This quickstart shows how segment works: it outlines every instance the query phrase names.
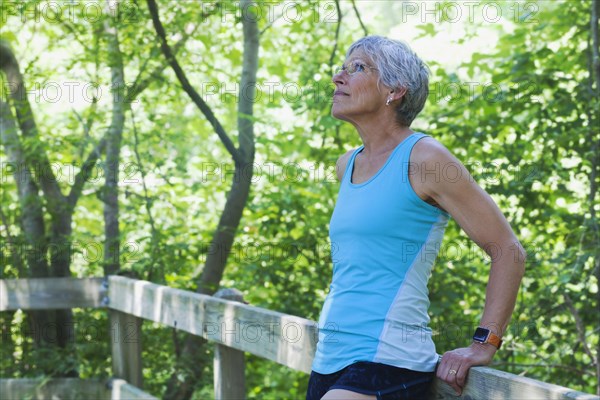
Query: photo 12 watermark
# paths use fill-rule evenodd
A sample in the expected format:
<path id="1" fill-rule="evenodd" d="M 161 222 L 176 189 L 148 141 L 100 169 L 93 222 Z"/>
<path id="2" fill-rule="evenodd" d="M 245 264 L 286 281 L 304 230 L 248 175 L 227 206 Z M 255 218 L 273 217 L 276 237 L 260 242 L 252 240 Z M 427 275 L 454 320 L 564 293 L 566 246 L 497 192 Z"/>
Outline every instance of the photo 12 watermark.
<path id="1" fill-rule="evenodd" d="M 403 23 L 415 18 L 422 23 L 458 23 L 462 22 L 495 24 L 507 20 L 516 23 L 527 23 L 534 24 L 539 22 L 536 16 L 539 11 L 539 5 L 535 2 L 518 2 L 502 1 L 492 2 L 470 1 L 402 1 L 400 18 Z"/>
<path id="2" fill-rule="evenodd" d="M 111 262 L 119 262 L 122 264 L 132 264 L 138 262 L 142 257 L 140 244 L 133 240 L 126 241 L 112 245 L 107 249 L 103 241 L 85 240 L 73 240 L 56 243 L 52 243 L 36 245 L 7 241 L 0 242 L 0 260 L 3 265 L 9 265 L 13 260 L 15 256 L 24 259 L 47 259 L 49 262 L 51 258 L 69 259 L 71 263 L 75 262 L 80 260 L 87 264 L 97 263 L 111 261 L 104 258 L 107 250 L 111 250 L 110 253 L 114 258 Z"/>
<path id="3" fill-rule="evenodd" d="M 221 23 L 237 23 L 241 18 L 270 25 L 275 23 L 296 24 L 304 22 L 338 24 L 340 20 L 340 4 L 332 0 L 326 0 L 314 2 L 290 1 L 261 1 L 243 5 L 238 1 L 208 1 L 196 0 L 187 4 L 191 12 L 196 11 L 201 16 L 200 23 L 207 23 L 212 20 Z M 400 1 L 399 22 L 404 23 L 415 19 L 421 23 L 479 23 L 496 24 L 505 21 L 534 24 L 539 22 L 538 15 L 540 8 L 536 1 L 497 1 L 493 2 L 473 1 L 425 1 Z M 108 16 L 116 18 L 122 23 L 143 23 L 145 15 L 140 2 L 131 0 L 106 2 L 97 0 L 45 0 L 36 2 L 4 1 L 0 4 L 0 20 L 5 24 L 10 17 L 18 18 L 21 23 L 29 22 L 59 24 L 66 22 L 73 23 L 95 23 Z M 161 4 L 182 6 L 179 0 L 172 0 Z"/>
<path id="4" fill-rule="evenodd" d="M 478 100 L 482 100 L 487 103 L 498 103 L 502 102 L 517 103 L 540 103 L 541 99 L 540 95 L 541 91 L 535 82 L 528 81 L 518 82 L 503 82 L 501 83 L 493 82 L 463 81 L 461 82 L 436 82 L 430 85 L 429 101 L 436 103 L 446 102 L 450 104 L 462 103 L 467 104 Z"/>
<path id="5" fill-rule="evenodd" d="M 58 323 L 54 322 L 44 323 L 36 323 L 33 321 L 26 324 L 15 324 L 11 325 L 10 329 L 2 330 L 2 342 L 7 343 L 11 341 L 11 337 L 32 337 L 36 342 L 55 343 L 59 343 L 59 335 L 61 336 L 60 341 L 66 338 L 71 343 L 85 344 L 90 343 L 137 343 L 141 342 L 140 331 L 141 322 L 129 322 L 125 323 L 111 322 L 108 330 L 106 323 L 96 322 L 80 322 L 76 321 L 69 323 Z"/>
<path id="6" fill-rule="evenodd" d="M 74 184 L 78 177 L 83 179 L 87 183 L 100 183 L 110 178 L 124 185 L 134 185 L 141 184 L 141 171 L 138 163 L 132 162 L 126 162 L 120 163 L 114 168 L 108 169 L 109 164 L 103 164 L 97 163 L 87 169 L 83 169 L 83 163 L 77 162 L 66 163 L 58 162 L 51 162 L 47 163 L 37 162 L 24 163 L 6 162 L 0 162 L 0 183 L 6 183 L 12 180 L 24 182 L 26 177 L 31 178 L 34 182 L 39 183 L 43 181 L 50 182 L 62 182 L 70 184 Z"/>
<path id="7" fill-rule="evenodd" d="M 0 88 L 0 95 L 4 97 L 12 96 L 13 99 L 18 101 L 27 99 L 37 104 L 46 103 L 53 104 L 61 102 L 66 102 L 70 104 L 82 103 L 91 104 L 101 101 L 104 97 L 108 97 L 111 102 L 134 103 L 138 103 L 137 96 L 138 92 L 138 88 L 135 83 L 111 84 L 107 85 L 99 82 L 71 81 L 60 81 L 46 80 L 42 82 L 33 81 L 27 83 L 27 86 L 23 91 L 16 82 L 5 81 Z"/>
<path id="8" fill-rule="evenodd" d="M 222 23 L 231 22 L 236 22 L 243 18 L 247 20 L 269 24 L 272 24 L 276 22 L 286 24 L 296 24 L 306 20 L 316 23 L 333 23 L 337 24 L 339 21 L 338 8 L 335 1 L 329 0 L 316 2 L 296 1 L 265 1 L 255 2 L 243 5 L 238 1 L 197 1 L 195 4 L 200 8 L 203 22 L 207 22 L 212 19 L 216 19 Z"/>
<path id="9" fill-rule="evenodd" d="M 37 23 L 60 24 L 67 22 L 75 24 L 86 22 L 95 23 L 100 21 L 107 16 L 119 19 L 120 23 L 139 23 L 144 21 L 144 16 L 139 2 L 130 0 L 122 1 L 70 0 L 44 0 L 34 2 L 12 1 L 1 1 L 0 6 L 0 20 L 5 24 L 10 17 L 17 17 L 21 23 L 33 22 Z"/>
<path id="10" fill-rule="evenodd" d="M 277 342 L 285 344 L 294 344 L 306 341 L 311 342 L 316 342 L 318 337 L 318 332 L 317 325 L 311 321 L 275 320 L 246 320 L 239 318 L 224 318 L 217 322 L 205 321 L 202 325 L 203 337 L 230 345 L 243 343 L 273 343 Z"/>

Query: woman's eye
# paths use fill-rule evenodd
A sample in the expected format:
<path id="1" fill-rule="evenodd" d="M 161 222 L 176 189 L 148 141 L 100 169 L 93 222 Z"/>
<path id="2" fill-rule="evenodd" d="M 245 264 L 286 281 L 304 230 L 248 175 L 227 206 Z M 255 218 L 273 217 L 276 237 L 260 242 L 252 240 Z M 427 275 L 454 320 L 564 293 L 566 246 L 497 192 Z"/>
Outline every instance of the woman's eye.
<path id="1" fill-rule="evenodd" d="M 364 71 L 365 67 L 364 65 L 359 63 L 355 63 L 354 66 L 355 71 L 361 72 Z"/>

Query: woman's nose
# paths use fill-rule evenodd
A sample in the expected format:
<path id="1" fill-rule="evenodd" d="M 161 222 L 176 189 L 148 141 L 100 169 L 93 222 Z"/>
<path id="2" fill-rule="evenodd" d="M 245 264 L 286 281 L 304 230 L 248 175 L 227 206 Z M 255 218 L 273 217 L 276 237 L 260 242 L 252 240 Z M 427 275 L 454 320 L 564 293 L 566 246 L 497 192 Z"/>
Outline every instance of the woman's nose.
<path id="1" fill-rule="evenodd" d="M 336 71 L 332 77 L 332 81 L 337 84 L 343 84 L 344 82 L 344 73 L 345 71 L 341 69 L 340 69 Z"/>

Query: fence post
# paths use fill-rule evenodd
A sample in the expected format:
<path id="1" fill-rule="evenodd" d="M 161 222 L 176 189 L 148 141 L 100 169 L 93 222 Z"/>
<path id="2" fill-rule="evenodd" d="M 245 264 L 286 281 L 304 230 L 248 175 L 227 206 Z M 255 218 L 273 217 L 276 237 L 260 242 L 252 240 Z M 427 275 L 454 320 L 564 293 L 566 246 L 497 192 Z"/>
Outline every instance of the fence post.
<path id="1" fill-rule="evenodd" d="M 109 316 L 111 336 L 112 360 L 113 377 L 124 379 L 129 383 L 141 389 L 143 384 L 142 375 L 141 352 L 141 333 L 142 319 L 119 311 L 109 309 Z"/>
<path id="2" fill-rule="evenodd" d="M 228 347 L 224 345 L 216 344 L 214 354 L 214 388 L 216 400 L 224 400 L 245 399 L 246 395 L 245 384 L 245 359 L 244 352 Z M 213 297 L 240 302 L 244 302 L 242 293 L 235 289 L 220 289 Z"/>

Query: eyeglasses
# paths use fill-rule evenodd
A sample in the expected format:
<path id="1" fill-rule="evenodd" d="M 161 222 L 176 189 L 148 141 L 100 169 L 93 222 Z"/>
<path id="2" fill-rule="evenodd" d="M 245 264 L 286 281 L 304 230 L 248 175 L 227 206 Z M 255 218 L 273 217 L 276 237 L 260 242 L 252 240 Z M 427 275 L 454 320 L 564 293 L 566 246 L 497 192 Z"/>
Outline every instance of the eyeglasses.
<path id="1" fill-rule="evenodd" d="M 357 61 L 353 62 L 349 65 L 341 65 L 343 66 L 337 68 L 336 70 L 336 74 L 338 74 L 342 72 L 342 71 L 346 71 L 347 74 L 351 76 L 358 72 L 364 72 L 366 67 L 367 68 L 374 70 L 378 70 L 378 69 Z"/>

